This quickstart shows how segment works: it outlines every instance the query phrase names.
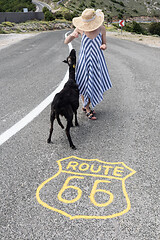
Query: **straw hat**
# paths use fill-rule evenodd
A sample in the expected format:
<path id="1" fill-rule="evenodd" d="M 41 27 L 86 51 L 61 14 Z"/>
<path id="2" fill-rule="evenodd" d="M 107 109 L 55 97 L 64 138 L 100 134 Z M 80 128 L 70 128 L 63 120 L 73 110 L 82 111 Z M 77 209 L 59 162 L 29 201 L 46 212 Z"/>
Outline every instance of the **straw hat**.
<path id="1" fill-rule="evenodd" d="M 80 30 L 90 32 L 95 30 L 101 26 L 104 20 L 104 15 L 102 11 L 102 10 L 99 9 L 95 11 L 94 9 L 85 9 L 80 17 L 74 17 L 72 21 L 74 26 L 78 28 Z"/>

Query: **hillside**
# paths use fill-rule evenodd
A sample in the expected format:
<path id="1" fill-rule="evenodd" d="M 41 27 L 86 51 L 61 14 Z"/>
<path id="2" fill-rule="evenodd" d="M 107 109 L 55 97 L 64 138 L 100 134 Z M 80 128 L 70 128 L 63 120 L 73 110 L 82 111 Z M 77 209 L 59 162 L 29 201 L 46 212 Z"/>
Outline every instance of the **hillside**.
<path id="1" fill-rule="evenodd" d="M 0 12 L 22 12 L 23 10 L 23 8 L 28 8 L 28 11 L 34 11 L 36 10 L 36 6 L 32 3 L 32 0 L 0 0 Z"/>
<path id="2" fill-rule="evenodd" d="M 59 0 L 40 0 L 41 2 L 45 2 L 55 8 L 61 11 L 63 10 L 72 12 L 72 17 L 80 15 L 82 11 L 86 8 L 103 9 L 101 10 L 104 12 L 106 19 L 107 17 L 109 21 L 113 19 L 118 19 L 135 17 L 144 16 L 155 17 L 160 19 L 160 0 Z M 19 12 L 23 11 L 23 8 L 28 8 L 29 11 L 34 11 L 36 10 L 36 6 L 32 3 L 32 0 L 0 0 L 0 12 Z"/>
<path id="3" fill-rule="evenodd" d="M 147 16 L 156 17 L 160 18 L 160 0 L 77 0 L 63 0 L 62 3 L 63 5 L 71 10 L 76 14 L 78 14 L 84 10 L 85 8 L 89 8 L 102 9 L 106 17 L 111 18 L 115 17 L 115 16 L 119 18 L 126 17 L 126 18 L 138 16 Z"/>

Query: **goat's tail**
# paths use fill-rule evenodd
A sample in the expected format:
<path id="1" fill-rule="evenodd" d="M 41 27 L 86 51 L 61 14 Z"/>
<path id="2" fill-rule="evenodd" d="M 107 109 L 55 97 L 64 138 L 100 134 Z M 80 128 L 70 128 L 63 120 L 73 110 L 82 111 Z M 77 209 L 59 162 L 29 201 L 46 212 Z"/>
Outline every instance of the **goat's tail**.
<path id="1" fill-rule="evenodd" d="M 62 123 L 61 122 L 61 121 L 59 117 L 59 113 L 56 113 L 56 117 L 58 124 L 62 127 L 60 128 L 64 129 L 64 127 Z"/>

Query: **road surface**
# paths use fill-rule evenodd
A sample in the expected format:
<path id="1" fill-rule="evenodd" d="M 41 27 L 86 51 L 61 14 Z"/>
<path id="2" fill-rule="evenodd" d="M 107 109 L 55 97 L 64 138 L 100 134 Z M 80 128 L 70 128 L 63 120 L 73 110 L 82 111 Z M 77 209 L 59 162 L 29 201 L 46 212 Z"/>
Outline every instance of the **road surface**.
<path id="1" fill-rule="evenodd" d="M 79 126 L 71 129 L 72 138 L 77 150 L 70 149 L 65 133 L 55 121 L 52 144 L 48 144 L 50 106 L 46 107 L 36 118 L 1 145 L 1 239 L 30 239 L 37 240 L 52 239 L 57 240 L 62 239 L 111 240 L 157 240 L 159 236 L 159 195 L 159 122 L 160 116 L 159 109 L 160 49 L 149 47 L 128 41 L 115 39 L 108 37 L 108 49 L 104 52 L 113 86 L 110 90 L 105 93 L 103 101 L 95 109 L 97 116 L 97 121 L 90 121 L 81 110 L 82 106 L 81 101 L 78 112 Z M 22 41 L 1 50 L 0 59 L 1 117 L 1 135 L 34 109 L 56 89 L 66 74 L 67 66 L 62 62 L 68 54 L 68 46 L 63 44 L 65 31 L 56 31 L 38 34 L 34 37 Z M 76 39 L 72 44 L 78 54 L 81 39 Z"/>

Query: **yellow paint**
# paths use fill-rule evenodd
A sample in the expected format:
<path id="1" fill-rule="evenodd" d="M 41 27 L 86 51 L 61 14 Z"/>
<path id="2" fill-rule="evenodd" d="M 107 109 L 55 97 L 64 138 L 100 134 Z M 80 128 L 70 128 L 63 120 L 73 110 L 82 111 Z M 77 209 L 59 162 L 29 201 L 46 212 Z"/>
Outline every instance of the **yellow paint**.
<path id="1" fill-rule="evenodd" d="M 68 185 L 68 184 L 70 180 L 75 178 L 84 179 L 83 177 L 77 177 L 79 176 L 74 177 L 70 176 L 72 177 L 68 177 L 62 188 L 58 194 L 58 197 L 59 201 L 66 203 L 73 203 L 77 201 L 81 198 L 82 194 L 82 190 L 80 188 L 70 185 Z M 68 189 L 70 188 L 76 190 L 78 194 L 77 193 L 77 197 L 71 200 L 63 199 L 62 196 L 63 192 L 67 189 Z"/>
<path id="2" fill-rule="evenodd" d="M 122 162 L 105 162 L 98 159 L 85 159 L 79 158 L 75 156 L 69 156 L 71 157 L 64 158 L 57 161 L 59 167 L 59 171 L 53 176 L 45 181 L 37 188 L 36 197 L 38 202 L 43 206 L 51 210 L 59 213 L 71 219 L 81 219 L 79 218 L 88 219 L 105 219 L 112 218 L 123 215 L 129 211 L 131 207 L 130 201 L 125 187 L 125 180 L 129 177 L 133 175 L 135 171 L 127 166 Z M 83 215 L 77 215 L 73 216 L 62 210 L 48 205 L 48 204 L 41 200 L 39 195 L 42 188 L 49 182 L 58 176 L 60 173 L 64 173 L 71 174 L 77 176 L 72 176 L 68 177 L 63 186 L 59 192 L 57 196 L 58 200 L 63 203 L 68 204 L 76 202 L 80 200 L 83 194 L 82 190 L 78 187 L 71 185 L 69 185 L 69 181 L 75 178 L 84 180 L 84 177 L 79 176 L 89 176 L 101 178 L 107 178 L 111 180 L 114 179 L 122 181 L 122 188 L 124 196 L 126 200 L 127 206 L 124 210 L 110 215 L 105 216 Z M 89 198 L 92 204 L 97 207 L 106 207 L 114 201 L 114 196 L 111 192 L 104 189 L 98 188 L 98 184 L 102 182 L 108 184 L 112 181 L 104 180 L 99 180 L 99 179 L 94 182 Z M 104 203 L 97 203 L 95 200 L 95 194 L 99 192 L 103 192 L 109 196 L 109 200 Z M 75 198 L 69 200 L 62 197 L 64 191 L 69 188 L 73 189 L 78 192 Z M 93 162 L 100 163 L 96 171 Z M 69 159 L 77 159 L 76 161 L 72 161 L 72 160 L 68 162 Z M 66 162 L 68 164 L 65 166 Z"/>
<path id="3" fill-rule="evenodd" d="M 97 172 L 101 171 L 101 165 L 100 167 L 99 165 L 97 170 L 94 170 L 94 165 L 92 164 L 90 169 L 92 173 L 99 173 Z"/>
<path id="4" fill-rule="evenodd" d="M 79 169 L 81 171 L 87 171 L 89 168 L 89 164 L 85 163 L 81 163 L 83 164 L 80 164 Z"/>
<path id="5" fill-rule="evenodd" d="M 109 169 L 114 168 L 111 166 L 104 166 L 102 167 L 106 169 L 105 170 L 104 174 L 107 175 L 108 175 Z"/>
<path id="6" fill-rule="evenodd" d="M 69 162 L 68 167 L 67 165 L 66 169 L 73 168 L 71 169 L 76 170 L 76 168 L 79 163 L 74 161 L 70 161 L 72 162 Z"/>
<path id="7" fill-rule="evenodd" d="M 118 176 L 122 177 L 122 174 L 117 173 L 119 172 L 125 172 L 120 170 L 121 169 L 125 169 L 122 167 L 115 167 L 113 173 L 114 176 Z"/>
<path id="8" fill-rule="evenodd" d="M 96 180 L 93 187 L 90 195 L 90 199 L 93 204 L 98 207 L 105 207 L 112 203 L 113 201 L 114 196 L 113 195 L 110 191 L 107 191 L 103 189 L 97 189 L 97 185 L 102 182 L 109 183 L 110 183 L 110 181 L 104 180 Z M 110 196 L 109 200 L 105 203 L 101 204 L 96 202 L 94 197 L 96 192 L 102 192 L 108 194 Z"/>
<path id="9" fill-rule="evenodd" d="M 97 177 L 107 177 L 109 178 L 122 180 L 123 178 L 127 178 L 130 176 L 124 176 L 124 171 L 121 170 L 127 169 L 130 171 L 132 170 L 128 167 L 122 162 L 111 163 L 106 162 L 96 159 L 90 159 L 92 160 L 87 159 L 83 159 L 71 156 L 70 158 L 74 158 L 83 161 L 88 161 L 88 163 L 80 163 L 77 161 L 70 161 L 65 168 L 62 169 L 62 171 L 68 173 L 73 174 L 84 175 L 84 172 L 86 172 L 85 175 L 88 176 L 93 176 L 93 174 L 98 173 L 100 174 L 96 175 L 98 174 L 94 175 Z M 91 162 L 95 161 L 93 162 L 98 162 L 100 163 L 97 170 L 94 170 L 95 167 L 93 163 Z M 64 159 L 56 162 L 60 163 L 68 158 Z M 133 170 L 131 173 L 132 174 Z M 123 168 L 122 166 L 123 164 Z"/>

